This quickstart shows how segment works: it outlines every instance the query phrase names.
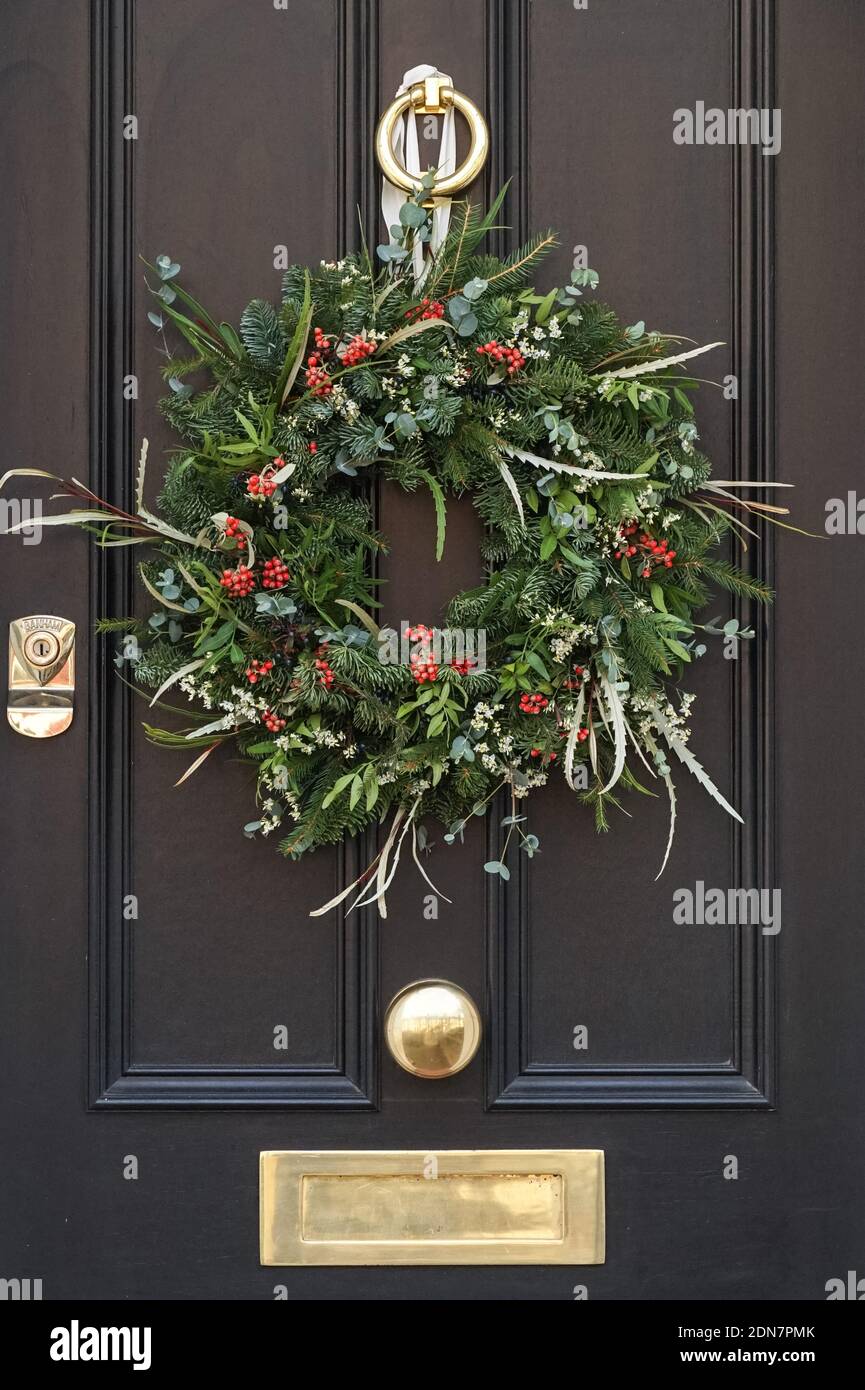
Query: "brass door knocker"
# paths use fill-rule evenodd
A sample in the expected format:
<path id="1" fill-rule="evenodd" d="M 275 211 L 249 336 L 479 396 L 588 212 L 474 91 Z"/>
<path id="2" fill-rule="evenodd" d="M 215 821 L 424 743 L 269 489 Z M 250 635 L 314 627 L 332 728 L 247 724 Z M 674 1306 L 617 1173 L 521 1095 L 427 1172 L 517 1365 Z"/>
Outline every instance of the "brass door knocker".
<path id="1" fill-rule="evenodd" d="M 470 128 L 471 144 L 468 155 L 455 172 L 436 181 L 433 196 L 424 201 L 424 206 L 432 206 L 439 199 L 448 198 L 473 182 L 483 167 L 489 153 L 489 131 L 484 117 L 473 102 L 439 77 L 429 77 L 397 97 L 380 118 L 375 137 L 376 156 L 385 178 L 396 187 L 412 194 L 421 187 L 421 176 L 410 174 L 394 153 L 392 143 L 396 123 L 411 106 L 417 115 L 443 114 L 452 106 L 464 116 Z"/>

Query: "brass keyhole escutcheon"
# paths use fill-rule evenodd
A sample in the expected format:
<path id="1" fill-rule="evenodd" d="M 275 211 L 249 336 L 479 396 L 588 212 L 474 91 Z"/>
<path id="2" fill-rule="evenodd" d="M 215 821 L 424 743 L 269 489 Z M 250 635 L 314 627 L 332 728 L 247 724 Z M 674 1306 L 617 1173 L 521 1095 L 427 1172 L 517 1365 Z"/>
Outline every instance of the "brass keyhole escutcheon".
<path id="1" fill-rule="evenodd" d="M 428 979 L 415 982 L 403 988 L 392 1000 L 385 1014 L 384 1030 L 387 1046 L 397 1064 L 413 1075 L 429 1079 L 441 1079 L 456 1074 L 469 1064 L 477 1052 L 482 1036 L 481 1016 L 473 1000 L 462 988 L 446 980 Z"/>
<path id="2" fill-rule="evenodd" d="M 7 709 L 7 721 L 16 732 L 27 737 L 41 739 L 52 737 L 67 730 L 72 723 L 75 680 L 75 624 L 71 620 L 47 614 L 36 614 L 10 622 Z"/>

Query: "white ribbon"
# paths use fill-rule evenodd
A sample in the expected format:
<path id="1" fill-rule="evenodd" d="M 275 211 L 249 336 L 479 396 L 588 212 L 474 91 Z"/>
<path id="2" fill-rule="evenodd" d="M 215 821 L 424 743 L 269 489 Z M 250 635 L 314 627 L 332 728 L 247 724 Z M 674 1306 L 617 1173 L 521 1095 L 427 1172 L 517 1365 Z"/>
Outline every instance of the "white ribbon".
<path id="1" fill-rule="evenodd" d="M 441 136 L 437 158 L 433 160 L 425 159 L 423 169 L 420 160 L 416 115 L 412 108 L 396 123 L 392 139 L 393 153 L 411 175 L 421 177 L 432 163 L 441 177 L 452 174 L 456 168 L 456 141 L 454 107 L 446 109 L 442 122 Z M 381 207 L 391 245 L 397 241 L 390 231 L 391 226 L 399 223 L 399 210 L 406 200 L 406 193 L 383 177 Z M 446 199 L 433 211 L 430 250 L 432 256 L 440 248 L 447 234 L 449 224 L 451 199 Z M 406 72 L 395 96 L 403 95 L 414 85 L 428 77 L 439 77 L 452 86 L 452 79 L 429 64 L 420 64 Z M 429 261 L 425 265 L 423 244 L 419 242 L 414 247 L 413 262 L 416 284 L 420 287 L 428 269 Z"/>

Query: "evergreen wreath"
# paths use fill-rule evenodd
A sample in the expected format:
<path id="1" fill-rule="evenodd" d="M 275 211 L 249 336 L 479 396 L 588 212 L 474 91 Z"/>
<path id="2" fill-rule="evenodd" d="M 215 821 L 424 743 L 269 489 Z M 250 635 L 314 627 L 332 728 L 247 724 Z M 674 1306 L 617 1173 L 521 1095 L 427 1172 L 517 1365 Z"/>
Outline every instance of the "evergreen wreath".
<path id="1" fill-rule="evenodd" d="M 592 297 L 598 274 L 575 266 L 568 285 L 538 293 L 528 284 L 555 237 L 543 234 L 501 260 L 478 250 L 499 215 L 504 189 L 484 216 L 468 202 L 455 205 L 449 234 L 417 284 L 411 271 L 413 248 L 430 237 L 428 178 L 402 208 L 393 243 L 335 261 L 285 271 L 280 307 L 255 298 L 234 327 L 216 321 L 176 280 L 181 266 L 163 254 L 148 268 L 158 305 L 149 315 L 164 344 L 165 416 L 179 436 L 154 514 L 144 505 L 145 440 L 132 514 L 112 506 L 75 480 L 57 480 L 82 506 L 42 523 L 81 525 L 103 545 L 146 544 L 154 549 L 139 565 L 140 580 L 157 607 L 149 618 L 104 621 L 101 629 L 126 633 L 115 663 L 154 693 L 154 706 L 174 687 L 192 704 L 180 730 L 144 726 L 154 743 L 199 750 L 181 782 L 226 742 L 255 764 L 259 814 L 244 827 L 248 836 L 273 834 L 291 858 L 386 821 L 384 845 L 358 882 L 355 903 L 377 899 L 380 912 L 408 832 L 415 862 L 428 843 L 421 818 L 439 820 L 449 844 L 508 792 L 500 855 L 484 869 L 507 880 L 509 847 L 539 851 L 520 808 L 528 793 L 559 772 L 604 829 L 623 792 L 664 784 L 670 807 L 669 857 L 677 811 L 671 763 L 680 761 L 732 817 L 739 818 L 689 748 L 692 695 L 678 690 L 680 675 L 705 652 L 703 633 L 753 638 L 736 620 L 697 622 L 713 588 L 762 602 L 772 597 L 765 586 L 718 553 L 727 535 L 753 534 L 742 513 L 773 519 L 785 509 L 739 498 L 736 483 L 714 481 L 699 447 L 691 396 L 697 384 L 681 365 L 709 348 L 680 350 L 680 340 L 620 320 Z M 387 547 L 375 524 L 372 479 L 410 491 L 427 488 L 435 502 L 438 559 L 443 553 L 448 497 L 470 496 L 484 524 L 485 584 L 452 597 L 442 633 L 421 613 L 403 633 L 378 628 L 376 559 Z M 175 357 L 164 340 L 169 324 L 178 329 L 192 353 Z"/>

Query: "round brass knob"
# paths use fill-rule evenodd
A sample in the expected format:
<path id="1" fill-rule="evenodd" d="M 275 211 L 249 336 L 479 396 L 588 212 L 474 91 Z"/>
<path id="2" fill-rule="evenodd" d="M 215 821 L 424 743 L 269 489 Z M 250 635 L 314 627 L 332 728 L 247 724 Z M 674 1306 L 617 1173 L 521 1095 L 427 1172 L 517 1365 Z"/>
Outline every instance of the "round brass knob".
<path id="1" fill-rule="evenodd" d="M 457 985 L 444 980 L 427 979 L 415 982 L 403 988 L 390 1003 L 386 1012 L 384 1028 L 387 1045 L 395 1061 L 404 1069 L 414 1075 L 431 1079 L 439 1079 L 453 1075 L 468 1065 L 478 1050 L 482 1032 L 480 1013 L 471 997 Z"/>

